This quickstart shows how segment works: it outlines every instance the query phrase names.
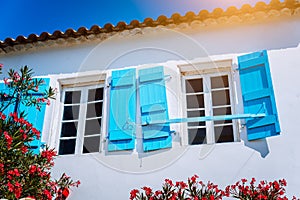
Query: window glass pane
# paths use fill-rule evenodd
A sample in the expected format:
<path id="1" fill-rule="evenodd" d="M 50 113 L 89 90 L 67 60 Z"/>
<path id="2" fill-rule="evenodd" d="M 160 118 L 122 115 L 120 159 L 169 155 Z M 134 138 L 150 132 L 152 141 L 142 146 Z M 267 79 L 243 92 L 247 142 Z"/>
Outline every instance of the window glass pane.
<path id="1" fill-rule="evenodd" d="M 80 103 L 81 91 L 66 91 L 65 94 L 65 98 L 64 102 L 65 104 L 69 104 Z"/>
<path id="2" fill-rule="evenodd" d="M 198 95 L 190 95 L 186 96 L 187 100 L 187 108 L 204 108 L 204 95 L 202 94 Z"/>
<path id="3" fill-rule="evenodd" d="M 85 131 L 85 135 L 100 134 L 101 126 L 101 118 L 97 119 L 89 120 L 86 120 Z"/>
<path id="4" fill-rule="evenodd" d="M 203 84 L 202 79 L 189 79 L 191 80 L 186 80 L 186 93 L 192 93 L 203 92 Z"/>
<path id="5" fill-rule="evenodd" d="M 215 135 L 215 140 L 217 143 L 228 142 L 233 142 L 234 140 L 233 133 L 233 129 L 232 125 L 227 125 L 229 126 L 222 126 L 214 127 Z"/>
<path id="6" fill-rule="evenodd" d="M 64 120 L 73 120 L 78 119 L 79 113 L 79 105 L 75 105 L 77 106 L 64 106 L 63 119 Z"/>
<path id="7" fill-rule="evenodd" d="M 226 75 L 222 76 L 214 77 L 211 78 L 211 88 L 213 89 L 218 88 L 222 88 L 229 87 L 228 80 L 228 76 Z"/>
<path id="8" fill-rule="evenodd" d="M 198 129 L 188 129 L 188 136 L 189 144 L 193 145 L 198 144 L 205 144 L 207 143 L 206 138 L 206 129 L 204 128 L 200 128 Z"/>
<path id="9" fill-rule="evenodd" d="M 75 122 L 63 122 L 62 125 L 61 133 L 61 137 L 75 137 L 77 134 L 77 124 L 79 123 Z"/>
<path id="10" fill-rule="evenodd" d="M 60 140 L 59 153 L 59 155 L 72 154 L 76 153 L 75 152 L 75 147 L 76 141 L 75 139 L 72 139 L 68 140 Z"/>
<path id="11" fill-rule="evenodd" d="M 102 107 L 103 103 L 102 102 L 99 102 L 95 103 L 91 103 L 87 104 L 87 112 L 86 117 L 88 118 L 97 117 L 101 117 L 102 115 Z"/>
<path id="12" fill-rule="evenodd" d="M 83 154 L 84 153 L 99 152 L 100 140 L 100 136 L 97 136 L 93 137 L 88 137 L 84 138 Z"/>
<path id="13" fill-rule="evenodd" d="M 230 99 L 229 90 L 223 90 L 219 91 L 212 91 L 212 100 L 213 106 L 226 105 L 230 105 Z"/>
<path id="14" fill-rule="evenodd" d="M 219 121 L 214 121 L 214 124 L 227 124 L 232 123 L 232 120 L 217 120 Z"/>
<path id="15" fill-rule="evenodd" d="M 187 116 L 188 118 L 195 117 L 201 117 L 205 116 L 205 111 L 203 110 L 199 111 L 189 111 L 187 112 Z M 188 126 L 205 126 L 205 121 L 203 122 L 192 122 L 188 123 Z"/>
<path id="16" fill-rule="evenodd" d="M 213 114 L 214 116 L 219 115 L 231 115 L 231 107 L 226 107 L 222 108 L 214 108 L 213 110 Z"/>
<path id="17" fill-rule="evenodd" d="M 88 102 L 100 100 L 103 100 L 103 88 L 97 88 L 95 89 L 90 89 L 88 92 Z"/>

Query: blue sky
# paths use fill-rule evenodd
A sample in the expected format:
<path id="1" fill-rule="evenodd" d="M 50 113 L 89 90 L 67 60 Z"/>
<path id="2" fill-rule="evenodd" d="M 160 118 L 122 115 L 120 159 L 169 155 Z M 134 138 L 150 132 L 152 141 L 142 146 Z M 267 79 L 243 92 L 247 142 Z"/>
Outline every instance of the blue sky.
<path id="1" fill-rule="evenodd" d="M 161 15 L 165 15 L 169 17 L 174 13 L 178 12 L 182 15 L 189 11 L 193 11 L 197 13 L 201 10 L 206 9 L 211 11 L 215 8 L 220 7 L 224 9 L 233 5 L 239 8 L 244 4 L 248 3 L 253 5 L 260 0 L 85 0 L 0 0 L 0 41 L 8 37 L 15 38 L 19 35 L 27 36 L 32 33 L 39 34 L 46 32 L 52 33 L 56 30 L 64 31 L 69 28 L 77 29 L 83 26 L 89 29 L 93 25 L 97 25 L 102 26 L 107 23 L 117 24 L 117 22 L 122 21 L 129 23 L 134 19 L 141 21 L 148 17 L 155 19 Z M 261 0 L 267 3 L 271 0 Z"/>

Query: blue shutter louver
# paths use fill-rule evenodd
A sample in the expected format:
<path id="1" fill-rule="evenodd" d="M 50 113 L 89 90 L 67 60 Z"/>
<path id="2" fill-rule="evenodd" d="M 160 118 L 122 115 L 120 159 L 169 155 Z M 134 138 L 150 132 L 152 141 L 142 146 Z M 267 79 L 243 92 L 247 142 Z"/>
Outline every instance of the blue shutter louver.
<path id="1" fill-rule="evenodd" d="M 165 84 L 163 66 L 158 67 L 150 68 L 139 70 L 139 87 L 140 105 L 142 126 L 143 138 L 143 147 L 144 151 L 149 151 L 156 150 L 164 148 L 170 148 L 172 145 L 172 138 L 170 129 L 170 125 L 166 123 L 158 124 L 151 124 L 151 122 L 156 121 L 164 121 L 168 120 L 168 109 Z"/>
<path id="2" fill-rule="evenodd" d="M 13 104 L 9 105 L 3 112 L 7 117 L 9 114 L 14 112 L 14 109 L 15 105 Z M 12 91 L 9 90 L 12 90 L 8 88 L 4 83 L 0 83 L 0 91 L 6 94 L 8 94 Z M 4 106 L 8 105 L 5 103 L 5 99 L 3 103 L 2 101 L 3 105 Z M 3 101 L 3 99 L 0 100 Z"/>
<path id="3" fill-rule="evenodd" d="M 240 76 L 240 80 L 242 92 L 244 108 L 244 113 L 250 113 L 254 114 L 260 112 L 263 106 L 266 110 L 266 116 L 261 118 L 247 119 L 246 122 L 247 132 L 248 136 L 248 140 L 252 140 L 264 138 L 271 136 L 278 135 L 280 132 L 280 127 L 278 119 L 278 116 L 272 83 L 271 75 L 269 65 L 267 51 L 266 50 L 262 51 L 240 56 L 238 58 L 239 70 Z"/>
<path id="4" fill-rule="evenodd" d="M 39 154 L 40 150 L 42 147 L 44 143 L 41 141 L 43 128 L 45 112 L 46 110 L 46 102 L 45 105 L 41 106 L 40 110 L 33 106 L 29 107 L 24 105 L 21 103 L 19 108 L 19 112 L 25 111 L 26 115 L 27 113 L 26 120 L 28 121 L 38 130 L 39 130 L 41 134 L 39 139 L 35 138 L 34 140 L 29 143 L 30 148 L 33 152 L 35 154 Z M 51 78 L 42 78 L 45 82 L 41 85 L 40 85 L 37 92 L 33 92 L 31 95 L 43 97 L 44 96 L 44 92 L 49 89 L 50 79 Z"/>
<path id="5" fill-rule="evenodd" d="M 44 122 L 44 118 L 46 107 L 46 105 L 41 106 L 40 110 L 33 106 L 26 106 L 21 103 L 18 108 L 18 112 L 22 112 L 24 111 L 26 115 L 25 119 L 32 124 L 36 129 L 40 131 L 41 134 L 39 139 L 35 138 L 34 139 L 34 140 L 29 143 L 30 148 L 33 152 L 35 154 L 39 154 L 41 148 L 43 144 L 41 141 L 43 126 Z M 42 85 L 40 85 L 37 92 L 33 92 L 29 95 L 39 96 L 43 97 L 44 95 L 45 90 L 47 90 L 49 86 L 50 79 L 48 78 L 43 78 L 44 82 Z M 3 112 L 7 115 L 10 113 L 14 112 L 14 109 L 15 105 L 11 105 Z M 3 82 L 0 87 L 1 91 L 7 92 L 8 88 L 5 87 Z"/>
<path id="6" fill-rule="evenodd" d="M 136 74 L 135 69 L 128 69 L 124 70 L 112 71 L 110 94 L 109 119 L 108 136 L 108 151 L 127 150 L 134 149 L 135 145 L 135 134 L 136 100 Z"/>

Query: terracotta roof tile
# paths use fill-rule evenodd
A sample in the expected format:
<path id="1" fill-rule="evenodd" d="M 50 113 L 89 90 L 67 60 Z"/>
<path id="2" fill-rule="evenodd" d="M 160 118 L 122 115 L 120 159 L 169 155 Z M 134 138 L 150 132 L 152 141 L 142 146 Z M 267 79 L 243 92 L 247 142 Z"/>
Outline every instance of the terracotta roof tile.
<path id="1" fill-rule="evenodd" d="M 292 13 L 300 15 L 300 4 L 298 0 L 285 0 L 283 3 L 278 0 L 273 0 L 268 4 L 263 2 L 259 2 L 253 7 L 248 4 L 245 4 L 239 9 L 233 6 L 229 7 L 225 10 L 221 8 L 217 8 L 210 12 L 206 10 L 201 10 L 197 15 L 193 12 L 187 12 L 183 17 L 179 13 L 175 13 L 169 18 L 163 15 L 160 16 L 155 20 L 151 18 L 147 18 L 142 22 L 133 19 L 129 24 L 121 21 L 115 26 L 109 23 L 106 24 L 102 27 L 95 25 L 88 29 L 85 27 L 81 27 L 76 31 L 72 29 L 68 29 L 64 32 L 57 30 L 51 34 L 46 32 L 41 33 L 40 35 L 30 34 L 27 38 L 24 36 L 19 36 L 15 39 L 7 38 L 3 41 L 0 40 L 0 54 L 6 53 L 10 50 L 13 51 L 15 45 L 24 45 L 38 42 L 51 41 L 55 41 L 61 39 L 65 39 L 78 38 L 82 36 L 90 36 L 105 33 L 121 32 L 125 30 L 129 30 L 137 28 L 154 27 L 159 26 L 178 25 L 182 23 L 197 24 L 206 24 L 210 22 L 213 23 L 225 23 L 229 20 L 243 22 L 256 17 L 251 15 L 260 12 L 266 13 L 270 16 L 281 15 L 277 13 L 280 11 L 284 14 L 288 15 Z"/>

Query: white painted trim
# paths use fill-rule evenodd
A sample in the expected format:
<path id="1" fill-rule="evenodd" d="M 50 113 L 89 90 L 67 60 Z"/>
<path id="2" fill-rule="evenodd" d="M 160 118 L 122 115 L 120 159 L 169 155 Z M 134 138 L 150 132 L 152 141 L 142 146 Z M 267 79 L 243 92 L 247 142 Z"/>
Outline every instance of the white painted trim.
<path id="1" fill-rule="evenodd" d="M 213 69 L 209 69 L 210 73 L 200 74 L 202 73 L 196 74 L 192 73 L 192 74 L 186 76 L 182 75 L 182 81 L 183 95 L 185 100 L 183 108 L 183 113 L 185 113 L 185 117 L 187 116 L 187 112 L 186 91 L 185 86 L 186 80 L 202 78 L 203 82 L 204 103 L 205 115 L 213 116 L 212 109 L 212 101 L 211 81 L 210 81 L 212 77 L 226 75 L 228 76 L 230 101 L 230 105 L 232 114 L 235 114 L 235 101 L 234 97 L 235 92 L 233 87 L 233 83 L 232 72 L 231 67 L 227 66 L 227 67 L 222 69 L 226 69 L 226 73 L 225 71 L 220 72 L 218 68 Z M 206 121 L 206 133 L 207 145 L 214 144 L 216 143 L 215 138 L 214 130 L 214 125 L 213 121 Z M 233 130 L 233 135 L 234 139 L 233 142 L 239 141 L 238 127 L 237 120 L 232 120 Z M 185 145 L 189 145 L 188 142 L 188 127 L 186 123 L 185 125 L 184 136 Z M 212 74 L 212 70 L 216 71 Z M 225 63 L 228 64 L 228 62 Z"/>

